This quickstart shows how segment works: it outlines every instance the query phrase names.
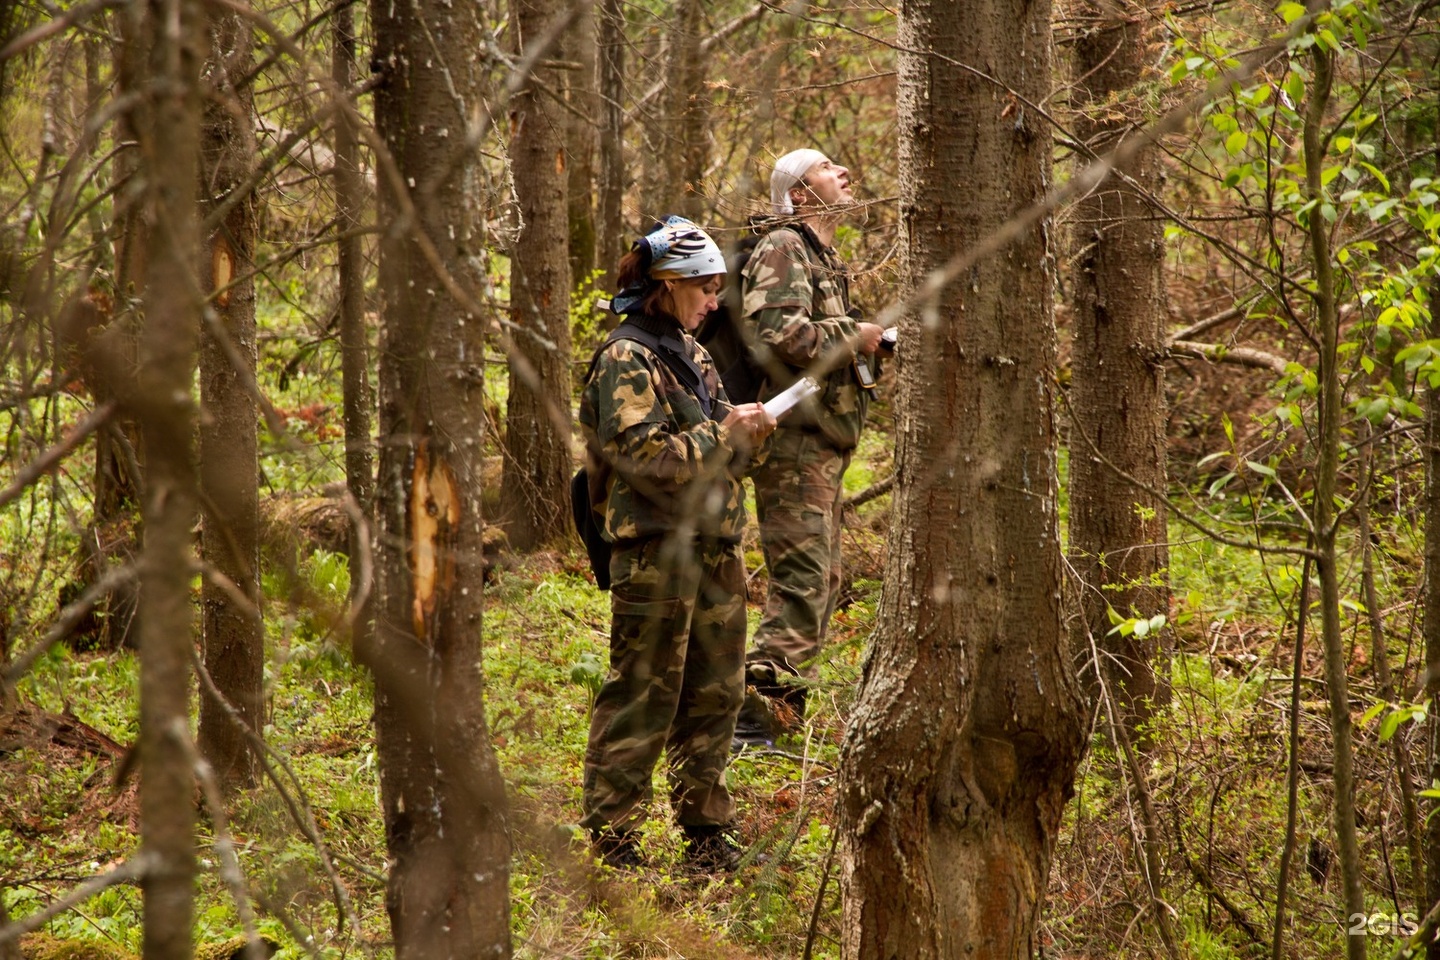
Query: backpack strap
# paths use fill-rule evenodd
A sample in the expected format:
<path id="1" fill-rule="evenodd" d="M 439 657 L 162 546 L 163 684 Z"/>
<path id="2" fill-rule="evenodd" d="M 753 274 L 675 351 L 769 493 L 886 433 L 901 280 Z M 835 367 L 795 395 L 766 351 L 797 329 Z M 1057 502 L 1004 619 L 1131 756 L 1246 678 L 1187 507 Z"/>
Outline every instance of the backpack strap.
<path id="1" fill-rule="evenodd" d="M 713 418 L 714 403 L 699 367 L 683 349 L 683 343 L 669 330 L 664 335 L 633 319 L 627 319 L 614 329 L 593 356 L 586 374 L 586 382 L 592 377 L 600 355 L 608 345 L 618 340 L 631 340 L 642 344 L 655 354 L 696 397 L 706 417 Z"/>

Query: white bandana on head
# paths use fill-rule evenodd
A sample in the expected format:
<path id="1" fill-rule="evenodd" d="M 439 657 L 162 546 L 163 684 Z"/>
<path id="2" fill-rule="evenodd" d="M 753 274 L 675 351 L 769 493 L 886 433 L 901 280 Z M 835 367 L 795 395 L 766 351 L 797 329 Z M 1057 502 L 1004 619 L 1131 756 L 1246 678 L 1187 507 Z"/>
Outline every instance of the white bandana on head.
<path id="1" fill-rule="evenodd" d="M 714 240 L 694 223 L 683 217 L 673 215 L 664 220 L 662 226 L 643 237 L 641 241 L 649 246 L 651 253 L 651 264 L 648 272 L 651 277 L 673 279 L 706 276 L 725 273 L 726 267 L 723 255 Z"/>
<path id="2" fill-rule="evenodd" d="M 685 279 L 724 274 L 726 270 L 724 257 L 714 240 L 689 219 L 673 215 L 656 225 L 652 231 L 636 241 L 632 249 L 643 251 L 648 262 L 645 275 L 639 282 L 617 293 L 611 303 L 611 309 L 617 314 L 623 315 L 639 309 L 657 282 L 664 279 Z"/>
<path id="3" fill-rule="evenodd" d="M 780 216 L 794 215 L 795 210 L 789 195 L 791 189 L 800 184 L 806 174 L 818 163 L 828 159 L 825 154 L 817 150 L 807 148 L 791 151 L 777 160 L 771 175 L 770 186 L 771 199 L 773 212 Z"/>

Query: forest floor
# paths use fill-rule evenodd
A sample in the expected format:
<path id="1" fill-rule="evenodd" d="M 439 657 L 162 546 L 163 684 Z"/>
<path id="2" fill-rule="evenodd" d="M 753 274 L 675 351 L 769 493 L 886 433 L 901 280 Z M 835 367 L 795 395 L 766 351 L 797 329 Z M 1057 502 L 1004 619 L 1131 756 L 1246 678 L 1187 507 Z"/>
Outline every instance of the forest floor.
<path id="1" fill-rule="evenodd" d="M 698 880 L 681 871 L 679 833 L 661 799 L 643 836 L 648 868 L 620 874 L 594 866 L 579 828 L 581 764 L 589 702 L 607 651 L 608 596 L 592 587 L 581 554 L 537 554 L 495 571 L 483 632 L 488 721 L 510 792 L 513 850 L 511 898 L 516 955 L 524 957 L 790 958 L 839 956 L 840 915 L 833 808 L 839 748 L 879 599 L 886 500 L 863 506 L 847 531 L 846 556 L 854 585 L 835 618 L 819 687 L 802 734 L 736 760 L 728 771 L 749 856 L 735 876 Z M 1148 753 L 1131 769 L 1110 748 L 1101 722 L 1056 844 L 1038 955 L 1072 960 L 1168 955 L 1218 959 L 1251 956 L 1270 943 L 1279 856 L 1285 833 L 1291 632 L 1284 630 L 1284 568 L 1265 568 L 1258 558 L 1177 532 L 1171 551 L 1176 600 L 1166 632 L 1171 694 L 1151 729 Z M 344 557 L 316 550 L 299 564 L 312 605 L 298 606 L 278 575 L 267 576 L 267 740 L 276 752 L 278 777 L 239 797 L 228 818 L 262 931 L 282 946 L 281 958 L 391 955 L 383 901 L 384 841 L 379 809 L 369 681 L 332 630 L 349 586 Z M 137 842 L 136 775 L 127 758 L 137 733 L 135 661 L 131 652 L 83 654 L 57 647 L 20 686 L 21 709 L 0 719 L 0 882 L 12 918 L 32 913 L 132 853 Z M 1300 959 L 1339 956 L 1342 929 L 1338 871 L 1331 869 L 1329 751 L 1321 663 L 1311 652 L 1302 661 L 1299 807 L 1284 955 Z M 1391 941 L 1373 919 L 1414 913 L 1405 833 L 1388 745 L 1380 745 L 1371 725 L 1360 729 L 1360 797 L 1376 955 Z M 139 951 L 141 903 L 138 887 L 120 883 L 51 921 L 46 931 Z M 203 816 L 197 938 L 221 941 L 239 932 L 238 914 L 218 871 L 213 820 Z M 1152 897 L 1136 857 L 1148 830 L 1160 852 L 1160 886 Z M 1356 717 L 1372 702 L 1365 644 L 1355 638 Z M 866 467 L 851 478 L 852 494 L 888 471 Z M 1415 750 L 1419 733 L 1409 724 L 1395 735 Z M 763 597 L 763 571 L 751 581 L 752 601 Z M 1144 798 L 1133 784 L 1132 769 L 1146 773 Z M 761 568 L 758 548 L 748 545 L 747 566 Z"/>

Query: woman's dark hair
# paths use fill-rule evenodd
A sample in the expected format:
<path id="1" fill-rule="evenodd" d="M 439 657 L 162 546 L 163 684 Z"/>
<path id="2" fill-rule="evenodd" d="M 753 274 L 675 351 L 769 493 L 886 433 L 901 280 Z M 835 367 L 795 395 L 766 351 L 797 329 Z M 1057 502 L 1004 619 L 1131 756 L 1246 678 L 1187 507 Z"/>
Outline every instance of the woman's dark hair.
<path id="1" fill-rule="evenodd" d="M 666 294 L 666 289 L 663 283 L 650 280 L 648 273 L 651 261 L 647 250 L 632 249 L 623 256 L 619 263 L 617 280 L 618 288 L 623 291 L 647 283 L 652 283 L 651 288 L 640 303 L 639 312 L 646 315 L 673 318 L 661 303 Z"/>

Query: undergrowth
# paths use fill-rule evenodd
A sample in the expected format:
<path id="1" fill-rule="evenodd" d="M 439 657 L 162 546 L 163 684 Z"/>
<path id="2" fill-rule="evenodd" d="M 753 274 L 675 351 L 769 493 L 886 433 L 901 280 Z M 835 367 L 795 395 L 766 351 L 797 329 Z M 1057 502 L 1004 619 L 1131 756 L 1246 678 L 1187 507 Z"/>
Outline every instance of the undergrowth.
<path id="1" fill-rule="evenodd" d="M 596 869 L 577 823 L 588 708 L 607 659 L 608 596 L 593 588 L 576 556 L 539 555 L 495 572 L 482 631 L 488 722 L 509 788 L 513 845 L 511 902 L 516 954 L 522 957 L 800 957 L 838 957 L 840 916 L 834 804 L 840 744 L 882 588 L 884 498 L 852 517 L 845 549 L 855 580 L 836 619 L 804 734 L 736 760 L 728 772 L 750 861 L 737 876 L 701 882 L 681 872 L 679 832 L 659 799 L 642 841 L 650 866 L 630 876 Z M 1103 726 L 1095 732 L 1057 843 L 1041 936 L 1045 957 L 1140 957 L 1157 948 L 1155 911 L 1165 911 L 1183 957 L 1253 957 L 1270 938 L 1279 857 L 1285 834 L 1292 629 L 1285 620 L 1296 576 L 1248 555 L 1189 540 L 1177 529 L 1171 556 L 1177 598 L 1167 630 L 1169 699 L 1156 713 L 1142 758 L 1149 811 Z M 385 852 L 371 720 L 371 685 L 334 628 L 349 583 L 344 557 L 317 552 L 298 565 L 307 604 L 296 604 L 287 578 L 267 574 L 266 734 L 275 778 L 238 798 L 229 815 L 237 852 L 267 935 L 282 945 L 280 958 L 391 955 L 384 903 Z M 0 874 L 10 915 L 25 916 L 135 851 L 135 772 L 127 759 L 18 737 L 0 753 L 5 829 L 0 830 Z M 1286 935 L 1293 958 L 1337 956 L 1343 927 L 1330 842 L 1329 737 L 1318 653 L 1302 659 L 1300 806 Z M 30 709 L 74 717 L 122 746 L 136 739 L 136 665 L 133 653 L 79 654 L 57 647 L 20 685 L 21 702 Z M 1404 894 L 1411 868 L 1398 826 L 1388 756 L 1371 726 L 1358 729 L 1368 888 L 1377 911 L 1414 911 Z M 138 950 L 141 904 L 137 888 L 122 883 L 52 920 L 46 930 Z M 195 936 L 213 942 L 240 932 L 239 914 L 220 875 L 213 820 L 204 816 Z M 1137 864 L 1148 821 L 1162 854 L 1159 895 L 1152 895 Z M 1404 644 L 1405 609 L 1395 608 L 1393 644 Z M 1362 691 L 1369 676 L 1362 658 L 1352 661 Z M 1398 575 L 1385 588 L 1399 595 L 1410 585 Z M 657 771 L 656 797 L 666 796 L 662 771 Z M 1414 739 L 1413 724 L 1395 735 Z"/>

